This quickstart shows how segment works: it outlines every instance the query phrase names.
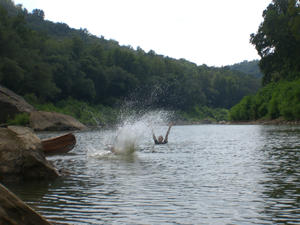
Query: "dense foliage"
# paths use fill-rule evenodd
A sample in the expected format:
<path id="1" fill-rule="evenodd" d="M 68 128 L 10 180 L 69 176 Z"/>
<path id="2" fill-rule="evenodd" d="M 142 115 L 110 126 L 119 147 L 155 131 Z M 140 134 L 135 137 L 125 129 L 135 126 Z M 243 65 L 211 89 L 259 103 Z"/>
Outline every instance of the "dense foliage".
<path id="1" fill-rule="evenodd" d="M 152 50 L 147 53 L 138 47 L 135 51 L 131 46 L 120 46 L 115 40 L 108 40 L 91 35 L 86 29 L 75 30 L 62 23 L 54 23 L 44 20 L 45 13 L 37 8 L 30 13 L 20 6 L 15 6 L 11 0 L 0 0 L 0 83 L 21 95 L 34 96 L 41 103 L 51 102 L 55 104 L 69 98 L 95 105 L 113 106 L 127 99 L 142 103 L 145 107 L 161 108 L 184 111 L 192 111 L 196 108 L 207 106 L 213 108 L 229 108 L 241 100 L 243 96 L 255 93 L 260 85 L 260 80 L 252 76 L 226 68 L 216 68 L 203 65 L 199 66 L 183 59 L 178 60 L 157 54 Z"/>
<path id="2" fill-rule="evenodd" d="M 207 123 L 219 121 L 220 122 L 229 120 L 229 110 L 222 108 L 210 108 L 206 106 L 202 106 L 202 107 L 195 106 L 193 109 L 187 112 L 182 112 L 178 114 L 180 115 L 175 115 L 180 119 L 182 119 L 187 120 L 191 122 L 199 122 L 199 121 Z"/>
<path id="3" fill-rule="evenodd" d="M 27 95 L 25 97 L 27 101 L 34 105 L 37 110 L 48 111 L 53 112 L 57 112 L 73 116 L 73 117 L 78 119 L 81 122 L 89 126 L 96 126 L 94 125 L 101 126 L 110 125 L 116 123 L 118 119 L 119 109 L 101 105 L 91 105 L 85 102 L 69 98 L 68 99 L 59 101 L 55 103 L 48 103 L 40 104 L 36 102 L 33 96 Z"/>
<path id="4" fill-rule="evenodd" d="M 255 120 L 263 118 L 266 119 L 275 119 L 279 117 L 283 117 L 288 120 L 300 120 L 300 79 L 295 81 L 283 81 L 275 83 L 271 83 L 262 88 L 256 95 L 248 96 L 244 97 L 241 102 L 233 107 L 230 112 L 231 119 L 234 120 L 240 121 Z"/>
<path id="5" fill-rule="evenodd" d="M 258 78 L 261 78 L 263 75 L 260 70 L 259 65 L 259 60 L 247 61 L 246 59 L 245 61 L 228 66 L 230 69 L 239 71 L 244 73 L 247 74 L 251 75 Z"/>
<path id="6" fill-rule="evenodd" d="M 17 125 L 24 126 L 28 125 L 30 120 L 29 119 L 29 114 L 25 113 L 19 113 L 21 114 L 17 114 L 12 118 L 8 119 L 7 124 L 8 125 Z"/>
<path id="7" fill-rule="evenodd" d="M 271 119 L 275 119 L 279 117 L 283 117 L 288 120 L 300 120 L 300 43 L 300 2 L 295 0 L 273 0 L 272 2 L 263 13 L 264 21 L 260 26 L 257 33 L 251 35 L 251 42 L 255 45 L 258 52 L 262 58 L 260 62 L 260 67 L 264 74 L 263 79 L 264 86 L 256 95 L 244 97 L 242 101 L 230 110 L 231 119 L 236 120 L 254 120 L 262 118 Z"/>
<path id="8" fill-rule="evenodd" d="M 251 41 L 255 46 L 260 56 L 261 56 L 260 67 L 264 75 L 263 80 L 263 84 L 265 85 L 271 82 L 276 82 L 283 79 L 292 80 L 300 77 L 300 9 L 298 0 L 273 0 L 272 2 L 263 13 L 264 20 L 259 27 L 257 33 L 251 35 Z"/>

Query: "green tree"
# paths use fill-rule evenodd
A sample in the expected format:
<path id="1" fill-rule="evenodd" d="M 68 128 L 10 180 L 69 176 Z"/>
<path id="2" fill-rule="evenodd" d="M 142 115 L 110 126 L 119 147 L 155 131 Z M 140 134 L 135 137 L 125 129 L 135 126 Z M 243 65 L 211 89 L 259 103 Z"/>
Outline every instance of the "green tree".
<path id="1" fill-rule="evenodd" d="M 147 53 L 140 48 L 136 50 L 129 46 L 120 46 L 118 42 L 113 40 L 108 40 L 94 36 L 85 29 L 76 30 L 63 23 L 55 23 L 45 20 L 43 10 L 36 9 L 31 14 L 21 7 L 15 7 L 11 0 L 0 0 L 0 83 L 8 86 L 21 95 L 36 96 L 35 101 L 52 102 L 59 102 L 69 98 L 85 101 L 94 104 L 111 104 L 133 97 L 153 108 L 165 108 L 177 110 L 191 111 L 197 108 L 214 107 L 230 107 L 239 101 L 246 94 L 253 94 L 258 88 L 259 79 L 254 78 L 228 68 L 215 68 L 204 65 L 200 66 L 183 59 L 179 60 L 157 54 L 152 50 Z M 297 22 L 295 19 L 292 25 L 293 35 L 297 35 Z"/>
<path id="2" fill-rule="evenodd" d="M 53 82 L 51 69 L 48 64 L 42 63 L 38 63 L 40 64 L 35 64 L 30 68 L 30 72 L 27 73 L 27 77 L 23 84 L 23 92 L 24 94 L 35 93 L 37 97 L 38 97 L 44 100 L 50 99 L 53 100 L 57 97 L 55 96 L 61 91 L 57 87 L 55 83 Z"/>
<path id="3" fill-rule="evenodd" d="M 23 83 L 24 79 L 24 70 L 19 66 L 17 62 L 8 58 L 3 58 L 0 63 L 0 68 L 1 74 L 3 74 L 1 78 L 0 76 L 0 82 L 5 86 L 11 89 L 20 91 L 20 89 Z"/>
<path id="4" fill-rule="evenodd" d="M 32 15 L 38 19 L 40 20 L 44 20 L 45 14 L 43 10 L 37 9 L 35 9 L 32 11 Z"/>
<path id="5" fill-rule="evenodd" d="M 300 57 L 300 50 L 299 29 L 297 29 L 300 23 L 300 15 L 299 2 L 295 0 L 273 0 L 272 2 L 263 13 L 264 20 L 260 26 L 256 34 L 251 34 L 251 41 L 255 46 L 260 56 L 261 56 L 260 67 L 264 74 L 263 83 L 265 85 L 273 81 L 277 81 L 283 79 L 294 79 L 300 76 L 300 67 L 299 63 Z"/>

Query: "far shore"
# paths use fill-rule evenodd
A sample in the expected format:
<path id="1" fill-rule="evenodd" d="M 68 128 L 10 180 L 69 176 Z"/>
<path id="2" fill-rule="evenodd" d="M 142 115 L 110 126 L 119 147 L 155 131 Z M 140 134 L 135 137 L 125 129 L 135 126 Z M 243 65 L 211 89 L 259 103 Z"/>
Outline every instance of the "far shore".
<path id="1" fill-rule="evenodd" d="M 249 121 L 212 121 L 208 120 L 196 121 L 177 121 L 173 124 L 178 125 L 210 125 L 208 124 L 217 125 L 300 125 L 300 120 L 296 121 L 289 121 L 282 118 L 276 118 L 278 119 L 270 120 L 264 119 Z"/>

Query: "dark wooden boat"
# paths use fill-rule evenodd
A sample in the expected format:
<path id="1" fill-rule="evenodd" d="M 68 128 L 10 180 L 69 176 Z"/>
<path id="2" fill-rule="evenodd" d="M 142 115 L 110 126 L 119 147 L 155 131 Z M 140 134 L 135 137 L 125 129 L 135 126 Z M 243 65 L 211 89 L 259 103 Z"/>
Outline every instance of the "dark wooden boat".
<path id="1" fill-rule="evenodd" d="M 42 142 L 43 150 L 45 154 L 61 154 L 66 153 L 72 150 L 74 147 L 76 143 L 76 139 L 74 135 L 71 133 L 67 133 L 69 134 L 62 135 L 60 136 L 47 139 L 43 139 Z"/>

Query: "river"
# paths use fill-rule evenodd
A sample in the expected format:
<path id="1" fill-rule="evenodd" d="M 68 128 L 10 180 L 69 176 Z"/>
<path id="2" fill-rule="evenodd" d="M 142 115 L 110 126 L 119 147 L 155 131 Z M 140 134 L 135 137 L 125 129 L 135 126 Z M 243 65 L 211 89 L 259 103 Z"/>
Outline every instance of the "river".
<path id="1" fill-rule="evenodd" d="M 70 174 L 50 183 L 39 182 L 8 186 L 13 192 L 52 222 L 75 224 L 198 224 L 300 224 L 300 126 L 229 125 L 194 125 L 192 126 L 173 126 L 169 138 L 169 144 L 154 146 L 151 136 L 150 128 L 144 129 L 141 135 L 135 136 L 135 153 L 119 155 L 110 154 L 107 150 L 109 144 L 118 131 L 102 129 L 75 133 L 77 144 L 73 151 L 68 154 L 48 157 L 58 168 L 68 170 Z M 167 130 L 167 126 L 155 127 L 157 134 L 163 133 Z M 126 131 L 125 137 L 129 138 L 134 129 Z M 39 136 L 53 136 L 57 133 L 43 133 Z"/>

